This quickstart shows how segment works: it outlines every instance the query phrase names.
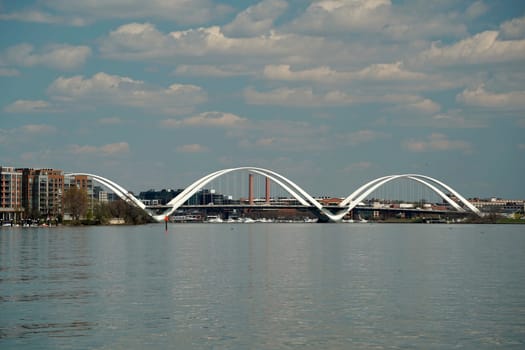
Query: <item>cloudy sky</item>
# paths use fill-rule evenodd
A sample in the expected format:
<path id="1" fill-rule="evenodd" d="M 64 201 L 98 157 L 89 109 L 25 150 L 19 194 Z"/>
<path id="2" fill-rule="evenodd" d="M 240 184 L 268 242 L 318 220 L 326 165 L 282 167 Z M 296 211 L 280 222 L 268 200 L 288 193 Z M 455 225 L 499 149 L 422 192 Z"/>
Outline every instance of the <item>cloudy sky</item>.
<path id="1" fill-rule="evenodd" d="M 185 186 L 209 172 L 228 167 L 253 165 L 272 169 L 295 181 L 314 195 L 346 195 L 365 181 L 388 174 L 415 172 L 441 179 L 466 196 L 525 197 L 525 2 L 516 0 L 478 1 L 446 0 L 150 0 L 56 0 L 0 1 L 0 164 L 21 167 L 47 167 L 95 173 L 113 179 L 133 191 Z"/>

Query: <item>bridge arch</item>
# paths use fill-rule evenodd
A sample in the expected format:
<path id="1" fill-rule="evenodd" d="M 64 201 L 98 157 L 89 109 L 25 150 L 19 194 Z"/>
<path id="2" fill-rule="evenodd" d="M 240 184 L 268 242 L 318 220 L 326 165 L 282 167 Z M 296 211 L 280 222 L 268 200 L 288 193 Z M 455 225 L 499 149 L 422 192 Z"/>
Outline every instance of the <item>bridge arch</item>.
<path id="1" fill-rule="evenodd" d="M 357 189 L 340 203 L 338 206 L 345 207 L 348 212 L 355 208 L 360 202 L 377 189 L 389 182 L 398 179 L 405 178 L 416 181 L 429 188 L 450 204 L 453 207 L 457 210 L 462 212 L 467 211 L 436 186 L 434 184 L 440 186 L 448 191 L 456 197 L 464 206 L 477 215 L 481 215 L 479 209 L 474 206 L 460 194 L 452 188 L 444 183 L 434 178 L 428 176 L 417 174 L 403 174 L 399 175 L 391 175 L 378 178 L 368 182 Z"/>
<path id="2" fill-rule="evenodd" d="M 269 178 L 273 181 L 278 184 L 294 198 L 299 201 L 303 206 L 314 206 L 321 216 L 324 216 L 331 221 L 339 221 L 345 215 L 334 214 L 322 206 L 319 202 L 309 195 L 306 191 L 289 179 L 271 170 L 257 167 L 239 167 L 220 170 L 207 175 L 197 180 L 189 186 L 176 197 L 171 200 L 167 205 L 171 207 L 168 211 L 161 215 L 152 216 L 156 220 L 161 222 L 165 215 L 170 215 L 207 184 L 219 177 L 232 172 L 243 171 L 249 171 Z"/>
<path id="3" fill-rule="evenodd" d="M 111 190 L 120 198 L 126 202 L 139 208 L 147 212 L 146 205 L 127 190 L 118 184 L 113 181 L 98 175 L 88 173 L 77 172 L 73 173 L 68 173 L 64 176 L 86 176 L 90 177 L 97 182 L 103 185 Z"/>
<path id="4" fill-rule="evenodd" d="M 361 186 L 344 199 L 337 208 L 336 212 L 329 210 L 321 204 L 293 181 L 271 170 L 257 167 L 237 167 L 215 171 L 193 182 L 167 204 L 169 208 L 166 212 L 160 215 L 155 215 L 148 211 L 145 204 L 137 198 L 130 192 L 115 182 L 98 175 L 80 172 L 69 173 L 65 176 L 73 176 L 80 175 L 89 177 L 113 191 L 119 198 L 132 205 L 143 210 L 156 221 L 163 221 L 166 215 L 170 215 L 190 199 L 196 193 L 213 180 L 231 172 L 248 171 L 268 178 L 277 184 L 303 205 L 314 209 L 320 217 L 332 222 L 338 222 L 370 194 L 380 187 L 391 181 L 404 178 L 416 181 L 429 188 L 446 201 L 455 209 L 462 212 L 467 211 L 438 187 L 444 188 L 453 195 L 467 208 L 474 213 L 481 216 L 480 211 L 456 191 L 441 181 L 428 176 L 417 174 L 406 174 L 385 176 L 372 180 Z"/>
<path id="5" fill-rule="evenodd" d="M 80 172 L 71 173 L 65 174 L 68 176 L 74 176 L 78 175 L 91 177 L 94 180 L 110 189 L 120 198 L 126 202 L 143 210 L 156 221 L 160 222 L 164 220 L 165 216 L 169 216 L 192 197 L 196 193 L 209 183 L 219 177 L 232 172 L 241 171 L 249 171 L 269 178 L 280 186 L 303 205 L 316 208 L 320 215 L 325 217 L 330 221 L 340 221 L 344 214 L 334 214 L 325 208 L 316 200 L 303 189 L 291 180 L 271 170 L 257 167 L 239 167 L 220 170 L 209 174 L 197 180 L 187 187 L 166 205 L 171 208 L 164 213 L 159 215 L 154 215 L 146 209 L 146 205 L 127 190 L 115 182 L 111 180 L 98 175 Z"/>

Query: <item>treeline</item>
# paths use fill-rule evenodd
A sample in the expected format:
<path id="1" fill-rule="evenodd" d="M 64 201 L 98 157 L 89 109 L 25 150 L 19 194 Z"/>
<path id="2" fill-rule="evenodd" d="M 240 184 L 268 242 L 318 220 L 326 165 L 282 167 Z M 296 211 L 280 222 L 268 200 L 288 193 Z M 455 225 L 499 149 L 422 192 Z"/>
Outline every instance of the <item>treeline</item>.
<path id="1" fill-rule="evenodd" d="M 105 203 L 105 202 L 92 201 L 89 197 L 86 191 L 76 187 L 72 187 L 64 193 L 64 210 L 71 215 L 71 224 L 108 224 L 112 218 L 123 219 L 126 224 L 142 224 L 152 222 L 151 217 L 142 210 L 128 204 L 122 200 L 119 200 Z"/>
<path id="2" fill-rule="evenodd" d="M 105 224 L 109 223 L 109 220 L 113 218 L 123 219 L 125 223 L 137 225 L 153 222 L 152 218 L 142 210 L 136 207 L 132 206 L 121 200 L 119 200 L 106 203 L 96 203 L 93 207 L 92 215 L 89 215 L 91 211 L 88 211 L 87 216 L 88 220 L 91 216 L 96 223 Z"/>

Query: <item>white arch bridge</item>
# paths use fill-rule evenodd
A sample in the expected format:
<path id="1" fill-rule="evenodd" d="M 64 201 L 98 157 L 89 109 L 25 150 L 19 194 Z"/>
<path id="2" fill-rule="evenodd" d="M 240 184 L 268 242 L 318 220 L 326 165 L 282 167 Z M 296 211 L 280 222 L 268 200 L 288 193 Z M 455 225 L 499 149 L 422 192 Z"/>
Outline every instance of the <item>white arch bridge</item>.
<path id="1" fill-rule="evenodd" d="M 151 212 L 144 203 L 127 190 L 115 182 L 99 175 L 77 172 L 65 174 L 71 176 L 81 175 L 90 177 L 97 182 L 111 190 L 124 201 L 145 211 L 157 222 L 162 221 L 182 206 L 194 195 L 208 184 L 218 178 L 230 173 L 245 171 L 265 177 L 277 184 L 303 206 L 309 208 L 323 221 L 338 222 L 368 196 L 373 192 L 391 181 L 399 179 L 407 179 L 417 182 L 431 190 L 448 203 L 458 212 L 480 214 L 479 210 L 460 194 L 449 186 L 438 180 L 428 176 L 417 174 L 405 174 L 384 176 L 368 182 L 357 189 L 345 198 L 336 206 L 324 206 L 291 180 L 271 170 L 257 167 L 236 167 L 217 171 L 209 174 L 195 181 L 187 187 L 166 205 L 168 209 L 160 215 Z M 452 195 L 456 200 L 449 196 Z"/>

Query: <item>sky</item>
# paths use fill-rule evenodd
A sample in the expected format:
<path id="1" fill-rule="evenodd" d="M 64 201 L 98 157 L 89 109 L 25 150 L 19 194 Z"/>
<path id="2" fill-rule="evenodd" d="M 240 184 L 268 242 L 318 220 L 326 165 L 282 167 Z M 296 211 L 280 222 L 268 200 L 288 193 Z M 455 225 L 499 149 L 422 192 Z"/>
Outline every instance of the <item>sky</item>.
<path id="1" fill-rule="evenodd" d="M 256 166 L 271 169 L 292 180 L 313 195 L 346 196 L 363 183 L 381 176 L 404 173 L 418 173 L 439 179 L 466 196 L 525 199 L 525 1 L 399 0 L 81 0 L 51 0 L 17 1 L 0 0 L 0 166 L 41 167 L 93 173 L 109 178 L 136 192 L 149 189 L 182 188 L 208 173 L 229 167 Z"/>

